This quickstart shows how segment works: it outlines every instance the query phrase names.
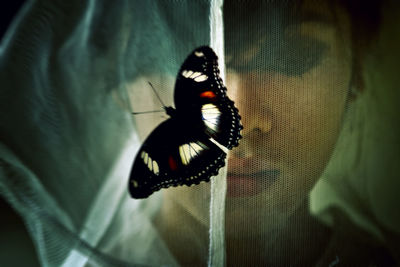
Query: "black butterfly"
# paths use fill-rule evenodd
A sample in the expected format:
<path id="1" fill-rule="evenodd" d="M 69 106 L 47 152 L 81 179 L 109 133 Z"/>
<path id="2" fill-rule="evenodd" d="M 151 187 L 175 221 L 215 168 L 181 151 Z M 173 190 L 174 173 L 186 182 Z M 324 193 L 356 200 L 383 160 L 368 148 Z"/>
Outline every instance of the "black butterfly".
<path id="1" fill-rule="evenodd" d="M 171 118 L 161 123 L 147 138 L 136 156 L 131 172 L 129 182 L 129 190 L 132 198 L 145 198 L 161 188 L 166 188 L 172 186 L 198 184 L 202 181 L 209 181 L 211 176 L 216 176 L 220 168 L 224 166 L 226 153 L 209 139 L 212 138 L 224 147 L 231 149 L 237 145 L 241 137 L 240 132 L 242 128 L 238 111 L 233 102 L 226 95 L 226 88 L 220 78 L 216 54 L 210 47 L 204 46 L 195 50 L 187 57 L 179 71 L 175 85 L 174 100 L 176 108 L 164 107 L 165 111 Z"/>

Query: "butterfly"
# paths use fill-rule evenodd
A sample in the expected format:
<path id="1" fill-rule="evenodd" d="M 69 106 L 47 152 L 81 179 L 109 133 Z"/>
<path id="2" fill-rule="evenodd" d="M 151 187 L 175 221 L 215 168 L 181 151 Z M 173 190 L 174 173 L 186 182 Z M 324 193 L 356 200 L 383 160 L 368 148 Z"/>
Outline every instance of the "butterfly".
<path id="1" fill-rule="evenodd" d="M 145 198 L 162 188 L 184 185 L 190 186 L 204 181 L 208 182 L 211 176 L 217 175 L 220 168 L 225 165 L 226 153 L 209 138 L 228 149 L 238 146 L 241 134 L 242 127 L 238 110 L 226 94 L 227 89 L 219 75 L 218 58 L 214 51 L 209 46 L 203 46 L 194 50 L 183 63 L 178 73 L 174 90 L 174 97 L 175 107 L 164 107 L 165 113 L 171 117 L 163 122 L 152 131 L 137 153 L 130 175 L 128 188 L 131 196 L 135 198 Z"/>

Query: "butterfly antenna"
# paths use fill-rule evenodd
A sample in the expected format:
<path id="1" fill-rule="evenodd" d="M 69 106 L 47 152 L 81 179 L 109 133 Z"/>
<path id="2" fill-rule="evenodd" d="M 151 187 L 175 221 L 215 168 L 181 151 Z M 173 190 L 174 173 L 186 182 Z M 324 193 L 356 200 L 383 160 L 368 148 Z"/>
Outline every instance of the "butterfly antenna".
<path id="1" fill-rule="evenodd" d="M 155 89 L 151 83 L 152 82 L 148 82 L 152 89 L 155 94 L 164 108 L 167 106 L 163 103 L 163 102 Z"/>
<path id="2" fill-rule="evenodd" d="M 151 111 L 137 112 L 133 112 L 130 114 L 136 115 L 141 114 L 152 113 L 161 112 L 165 112 L 165 110 L 153 110 L 155 111 Z"/>
<path id="3" fill-rule="evenodd" d="M 141 112 L 132 112 L 131 114 L 135 115 L 142 114 L 150 113 L 161 112 L 165 112 L 165 111 L 167 108 L 161 99 L 157 92 L 153 86 L 150 82 L 148 82 L 152 89 L 155 94 L 161 103 L 164 109 L 162 110 L 147 111 Z"/>

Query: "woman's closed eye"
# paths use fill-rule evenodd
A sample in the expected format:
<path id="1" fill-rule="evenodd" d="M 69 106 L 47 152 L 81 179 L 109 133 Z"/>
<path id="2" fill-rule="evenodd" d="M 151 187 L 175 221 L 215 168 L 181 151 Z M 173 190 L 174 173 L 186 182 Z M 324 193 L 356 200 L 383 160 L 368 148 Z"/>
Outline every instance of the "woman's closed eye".
<path id="1" fill-rule="evenodd" d="M 322 41 L 317 40 L 310 37 L 290 35 L 291 36 L 284 36 L 281 41 L 275 40 L 267 40 L 261 46 L 252 56 L 243 57 L 239 56 L 233 59 L 229 66 L 239 72 L 273 72 L 282 74 L 288 76 L 299 76 L 309 71 L 321 62 L 329 46 Z"/>

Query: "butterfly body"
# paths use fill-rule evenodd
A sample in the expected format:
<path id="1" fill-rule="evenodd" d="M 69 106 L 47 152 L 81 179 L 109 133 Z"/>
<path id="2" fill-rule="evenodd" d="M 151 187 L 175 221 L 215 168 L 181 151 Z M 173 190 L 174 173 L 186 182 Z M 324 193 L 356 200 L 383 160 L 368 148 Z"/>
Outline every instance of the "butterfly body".
<path id="1" fill-rule="evenodd" d="M 160 124 L 148 137 L 140 149 L 135 159 L 130 176 L 129 189 L 131 196 L 135 198 L 145 198 L 157 190 L 172 186 L 197 184 L 203 181 L 209 181 L 210 177 L 217 175 L 219 170 L 225 163 L 226 153 L 209 139 L 211 138 L 226 148 L 231 149 L 239 144 L 241 126 L 239 113 L 233 102 L 226 95 L 226 89 L 219 75 L 217 57 L 211 48 L 205 46 L 194 50 L 184 62 L 178 73 L 174 96 L 175 107 L 163 107 L 170 118 Z"/>

